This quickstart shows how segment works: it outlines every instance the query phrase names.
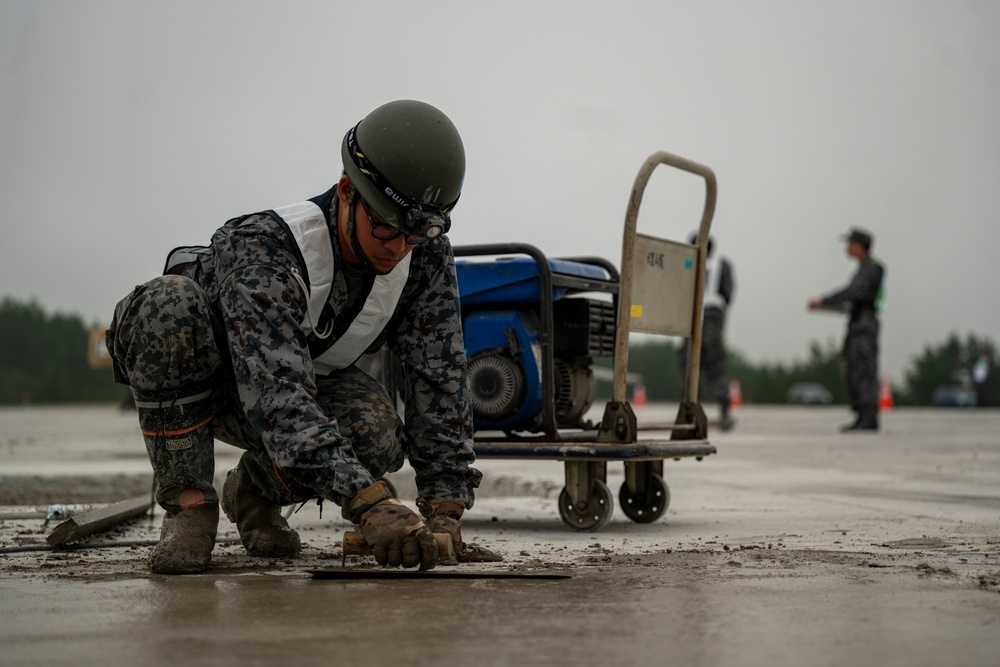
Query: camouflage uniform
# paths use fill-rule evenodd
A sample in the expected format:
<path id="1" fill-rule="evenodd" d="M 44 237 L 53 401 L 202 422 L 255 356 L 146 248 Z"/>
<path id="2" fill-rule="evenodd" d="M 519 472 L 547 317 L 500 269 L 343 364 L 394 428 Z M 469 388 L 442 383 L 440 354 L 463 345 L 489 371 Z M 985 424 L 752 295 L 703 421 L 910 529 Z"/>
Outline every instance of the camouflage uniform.
<path id="1" fill-rule="evenodd" d="M 876 301 L 885 271 L 881 264 L 869 257 L 860 261 L 858 270 L 850 282 L 844 289 L 821 298 L 821 304 L 826 307 L 840 307 L 850 314 L 843 350 L 847 390 L 852 409 L 858 414 L 859 422 L 869 426 L 876 426 L 878 418 L 878 337 L 880 325 L 877 315 Z"/>
<path id="2" fill-rule="evenodd" d="M 405 371 L 405 427 L 383 386 L 355 366 L 319 370 L 314 362 L 353 326 L 375 275 L 353 272 L 341 262 L 336 231 L 336 188 L 312 200 L 323 212 L 333 248 L 332 286 L 320 313 L 311 311 L 303 279 L 308 267 L 286 221 L 272 210 L 232 219 L 214 233 L 210 246 L 178 249 L 171 254 L 166 274 L 138 287 L 118 304 L 108 338 L 117 380 L 131 386 L 138 404 L 172 407 L 179 397 L 211 396 L 209 412 L 215 438 L 247 450 L 242 459 L 259 493 L 274 503 L 287 504 L 317 495 L 343 506 L 385 473 L 399 470 L 406 456 L 415 470 L 419 493 L 426 498 L 454 498 L 471 507 L 482 474 L 473 467 L 472 427 L 453 253 L 445 236 L 414 247 L 409 256 L 409 273 L 391 317 L 367 351 L 387 345 Z M 201 488 L 210 500 L 217 496 L 211 485 L 214 459 L 211 447 L 162 449 L 146 442 L 158 481 L 157 500 L 166 508 L 177 505 L 176 494 L 183 488 Z M 316 332 L 333 331 L 325 341 Z"/>

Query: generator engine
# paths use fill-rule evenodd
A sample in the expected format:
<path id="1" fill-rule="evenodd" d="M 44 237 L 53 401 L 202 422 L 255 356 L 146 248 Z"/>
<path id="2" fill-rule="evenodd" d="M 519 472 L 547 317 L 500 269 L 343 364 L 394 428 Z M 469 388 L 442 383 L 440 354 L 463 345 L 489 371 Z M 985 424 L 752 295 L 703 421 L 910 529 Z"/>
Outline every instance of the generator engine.
<path id="1" fill-rule="evenodd" d="M 530 257 L 483 261 L 462 259 L 456 260 L 475 429 L 537 432 L 543 429 L 541 418 L 544 397 L 542 383 L 541 308 L 551 307 L 553 321 L 554 413 L 558 428 L 586 428 L 584 416 L 594 401 L 596 390 L 593 363 L 595 357 L 612 356 L 614 351 L 615 311 L 612 301 L 590 298 L 572 288 L 555 287 L 550 299 L 542 299 L 538 266 Z M 606 274 L 595 266 L 573 261 L 549 259 L 552 272 L 604 280 Z"/>

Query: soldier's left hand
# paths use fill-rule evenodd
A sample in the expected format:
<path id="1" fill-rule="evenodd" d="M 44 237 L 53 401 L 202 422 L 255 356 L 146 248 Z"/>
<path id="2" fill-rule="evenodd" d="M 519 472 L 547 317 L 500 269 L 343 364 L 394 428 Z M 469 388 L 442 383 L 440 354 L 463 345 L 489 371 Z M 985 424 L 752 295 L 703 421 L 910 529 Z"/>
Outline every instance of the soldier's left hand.
<path id="1" fill-rule="evenodd" d="M 443 559 L 438 564 L 445 565 L 456 565 L 462 562 L 498 562 L 503 560 L 502 556 L 490 550 L 475 544 L 467 544 L 463 542 L 461 532 L 461 518 L 466 508 L 463 502 L 452 499 L 435 499 L 429 500 L 419 497 L 416 502 L 419 511 L 425 518 L 427 527 L 434 533 L 448 533 L 451 537 L 456 559 L 453 563 Z"/>

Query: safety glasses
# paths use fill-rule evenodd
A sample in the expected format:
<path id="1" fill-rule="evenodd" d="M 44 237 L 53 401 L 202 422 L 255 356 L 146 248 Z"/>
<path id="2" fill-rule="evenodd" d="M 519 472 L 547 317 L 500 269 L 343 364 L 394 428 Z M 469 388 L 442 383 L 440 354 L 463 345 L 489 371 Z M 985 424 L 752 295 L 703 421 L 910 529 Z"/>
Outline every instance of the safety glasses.
<path id="1" fill-rule="evenodd" d="M 435 212 L 426 211 L 416 208 L 411 208 L 406 211 L 407 227 L 421 230 L 423 234 L 407 234 L 405 240 L 408 245 L 419 245 L 439 236 L 445 231 L 448 222 Z M 359 197 L 363 209 L 370 223 L 372 236 L 378 240 L 390 241 L 399 237 L 404 232 L 386 223 L 376 221 L 372 215 L 369 207 L 364 199 Z"/>

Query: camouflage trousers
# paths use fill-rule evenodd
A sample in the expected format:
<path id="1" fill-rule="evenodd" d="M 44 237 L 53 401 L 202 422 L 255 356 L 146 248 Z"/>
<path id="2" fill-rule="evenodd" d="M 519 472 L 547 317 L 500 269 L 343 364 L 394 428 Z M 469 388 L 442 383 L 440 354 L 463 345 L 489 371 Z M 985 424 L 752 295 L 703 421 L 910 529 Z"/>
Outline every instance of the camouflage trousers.
<path id="1" fill-rule="evenodd" d="M 724 343 L 723 331 L 724 327 L 723 322 L 715 317 L 706 317 L 702 324 L 702 340 L 699 373 L 699 393 L 705 395 L 722 404 L 724 408 L 728 406 L 729 400 L 728 396 L 729 384 L 726 367 L 726 353 Z M 685 338 L 679 351 L 678 360 L 681 366 L 680 371 L 680 376 L 682 380 L 686 377 L 690 339 Z"/>
<path id="2" fill-rule="evenodd" d="M 147 437 L 147 449 L 157 481 L 157 501 L 169 511 L 177 502 L 176 495 L 185 488 L 200 488 L 211 501 L 217 497 L 214 487 L 214 439 L 245 450 L 242 459 L 257 493 L 280 506 L 302 501 L 316 495 L 312 489 L 278 472 L 272 452 L 240 408 L 238 388 L 229 362 L 224 330 L 210 307 L 207 295 L 197 283 L 186 277 L 167 274 L 139 286 L 116 306 L 106 345 L 113 356 L 116 381 L 130 385 L 143 420 L 143 410 L 169 410 L 173 406 L 203 396 L 208 403 L 210 437 L 197 438 L 187 449 L 165 453 Z M 359 462 L 377 479 L 402 467 L 406 454 L 401 420 L 386 390 L 378 381 L 354 365 L 317 379 L 317 402 L 325 415 L 336 422 L 340 434 L 351 439 Z"/>
<path id="3" fill-rule="evenodd" d="M 875 316 L 858 318 L 849 324 L 844 346 L 845 376 L 848 396 L 853 410 L 863 417 L 877 417 L 879 384 L 878 379 L 878 343 L 879 323 Z"/>

